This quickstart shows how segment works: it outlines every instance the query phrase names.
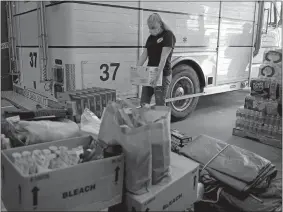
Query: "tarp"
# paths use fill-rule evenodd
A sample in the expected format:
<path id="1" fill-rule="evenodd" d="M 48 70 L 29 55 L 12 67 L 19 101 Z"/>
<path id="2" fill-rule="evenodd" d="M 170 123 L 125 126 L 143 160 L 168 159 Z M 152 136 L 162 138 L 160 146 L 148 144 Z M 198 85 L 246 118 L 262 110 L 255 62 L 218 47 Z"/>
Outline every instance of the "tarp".
<path id="1" fill-rule="evenodd" d="M 282 212 L 282 178 L 272 180 L 269 187 L 263 191 L 256 190 L 252 189 L 251 192 L 257 199 L 250 196 L 243 200 L 237 198 L 230 193 L 225 190 L 225 188 L 221 191 L 220 195 L 219 200 L 216 204 L 212 203 L 202 202 L 198 202 L 195 206 L 195 211 L 224 212 L 240 212 L 238 211 L 245 212 Z M 213 196 L 217 196 L 216 191 L 214 189 L 213 194 L 205 195 L 203 199 L 209 199 Z"/>
<path id="2" fill-rule="evenodd" d="M 206 186 L 208 182 L 216 186 L 225 186 L 226 191 L 229 189 L 234 192 L 234 196 L 238 196 L 244 198 L 246 198 L 251 189 L 266 189 L 269 187 L 271 180 L 275 178 L 277 173 L 276 167 L 268 160 L 252 152 L 233 145 L 226 147 L 227 143 L 205 135 L 200 135 L 190 143 L 180 150 L 180 154 L 181 154 L 198 162 L 203 166 L 207 165 L 204 170 L 200 174 L 200 181 Z M 219 154 L 222 149 L 223 151 Z"/>

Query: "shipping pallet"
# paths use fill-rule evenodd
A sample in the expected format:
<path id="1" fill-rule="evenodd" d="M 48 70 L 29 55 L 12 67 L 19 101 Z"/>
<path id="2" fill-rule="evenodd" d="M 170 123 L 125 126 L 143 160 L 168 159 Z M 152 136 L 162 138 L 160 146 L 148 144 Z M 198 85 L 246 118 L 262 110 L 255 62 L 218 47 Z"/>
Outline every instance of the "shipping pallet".
<path id="1" fill-rule="evenodd" d="M 254 133 L 245 131 L 237 128 L 233 128 L 233 133 L 231 133 L 235 136 L 238 136 L 244 138 L 248 138 L 261 143 L 272 146 L 277 148 L 282 149 L 282 140 L 280 140 L 273 138 L 265 136 L 260 136 Z"/>

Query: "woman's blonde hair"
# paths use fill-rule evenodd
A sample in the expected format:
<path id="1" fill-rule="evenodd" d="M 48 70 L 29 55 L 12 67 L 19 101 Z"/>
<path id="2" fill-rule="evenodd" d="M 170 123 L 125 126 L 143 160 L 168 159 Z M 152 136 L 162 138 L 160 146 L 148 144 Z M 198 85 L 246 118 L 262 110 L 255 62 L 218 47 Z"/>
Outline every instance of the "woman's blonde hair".
<path id="1" fill-rule="evenodd" d="M 161 26 L 163 30 L 167 30 L 171 31 L 171 30 L 167 24 L 162 20 L 161 16 L 157 13 L 154 13 L 150 15 L 147 20 L 147 23 L 149 26 L 153 24 L 154 23 L 160 23 Z"/>

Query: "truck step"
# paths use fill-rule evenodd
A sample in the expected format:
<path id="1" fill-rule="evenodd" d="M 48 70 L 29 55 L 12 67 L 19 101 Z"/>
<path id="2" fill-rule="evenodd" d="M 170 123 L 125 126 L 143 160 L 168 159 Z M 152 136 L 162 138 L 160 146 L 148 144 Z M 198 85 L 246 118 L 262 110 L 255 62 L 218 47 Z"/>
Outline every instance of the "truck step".
<path id="1" fill-rule="evenodd" d="M 232 134 L 235 136 L 241 137 L 244 138 L 248 138 L 255 141 L 271 146 L 281 149 L 282 149 L 282 140 L 281 140 L 274 138 L 266 136 L 258 135 L 255 133 L 250 132 L 237 128 L 233 128 L 233 130 Z"/>

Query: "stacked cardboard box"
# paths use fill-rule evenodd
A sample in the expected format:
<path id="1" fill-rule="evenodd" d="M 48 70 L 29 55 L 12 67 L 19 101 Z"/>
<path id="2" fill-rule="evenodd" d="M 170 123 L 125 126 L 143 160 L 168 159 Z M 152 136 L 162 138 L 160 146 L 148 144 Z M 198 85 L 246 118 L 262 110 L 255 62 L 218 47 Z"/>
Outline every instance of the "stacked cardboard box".
<path id="1" fill-rule="evenodd" d="M 133 66 L 130 71 L 131 83 L 134 85 L 151 86 L 152 80 L 154 80 L 156 77 L 158 72 L 158 68 L 157 67 L 153 67 Z M 160 75 L 158 81 L 157 80 L 157 85 L 160 86 L 162 85 L 162 75 Z"/>
<path id="2" fill-rule="evenodd" d="M 237 111 L 237 115 L 236 128 L 248 132 L 253 133 L 259 136 L 264 136 L 281 140 L 282 136 L 282 115 L 281 113 L 282 103 L 282 51 L 283 50 L 279 49 L 278 50 L 266 51 L 264 55 L 263 63 L 260 67 L 259 73 L 257 78 L 252 79 L 250 83 L 251 89 L 251 93 L 245 98 L 245 102 L 244 107 L 240 107 Z"/>
<path id="3" fill-rule="evenodd" d="M 153 185 L 148 192 L 140 195 L 135 195 L 128 192 L 126 194 L 126 206 L 128 211 L 184 211 L 197 201 L 198 194 L 197 191 L 198 190 L 199 164 L 187 158 L 172 152 L 171 155 L 171 179 L 168 179 L 168 182 L 164 182 L 156 185 Z"/>
<path id="4" fill-rule="evenodd" d="M 50 148 L 50 146 L 58 148 L 64 146 L 70 149 L 80 146 L 87 146 L 93 139 L 89 136 L 81 137 L 33 145 L 3 150 L 1 154 L 2 172 L 2 194 L 1 198 L 3 202 L 1 208 L 11 211 L 90 211 L 99 211 L 122 202 L 124 171 L 124 154 L 118 154 L 115 156 L 106 156 L 103 158 L 73 165 L 65 167 L 56 168 L 34 174 L 28 174 L 24 173 L 16 166 L 17 162 L 14 160 L 13 153 L 32 152 L 35 150 L 45 150 Z"/>
<path id="5" fill-rule="evenodd" d="M 93 87 L 88 89 L 78 90 L 72 92 L 58 93 L 57 95 L 57 99 L 61 102 L 68 105 L 69 104 L 73 111 L 74 116 L 75 115 L 81 115 L 86 107 L 87 108 L 88 108 L 100 118 L 101 118 L 104 109 L 108 103 L 108 102 L 112 101 L 116 101 L 116 91 L 111 89 Z"/>

